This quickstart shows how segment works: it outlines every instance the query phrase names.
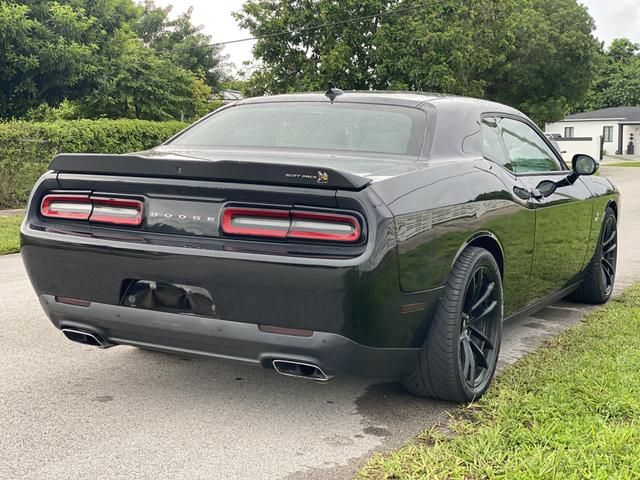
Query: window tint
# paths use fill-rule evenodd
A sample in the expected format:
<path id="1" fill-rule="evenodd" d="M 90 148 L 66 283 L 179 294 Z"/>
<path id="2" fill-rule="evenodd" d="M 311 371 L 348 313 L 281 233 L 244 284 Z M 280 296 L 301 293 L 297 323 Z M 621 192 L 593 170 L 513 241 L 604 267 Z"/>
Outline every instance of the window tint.
<path id="1" fill-rule="evenodd" d="M 189 130 L 171 143 L 179 145 L 217 147 L 224 146 L 336 150 L 418 156 L 426 128 L 426 117 L 420 110 L 403 107 L 340 103 L 316 102 L 297 102 L 242 105 L 219 112 Z"/>
<path id="2" fill-rule="evenodd" d="M 523 122 L 506 118 L 504 118 L 499 121 L 500 130 L 510 158 L 511 168 L 515 173 L 527 173 L 561 171 L 562 167 L 551 149 L 537 132 L 528 125 Z"/>
<path id="3" fill-rule="evenodd" d="M 482 137 L 482 151 L 484 158 L 500 165 L 510 170 L 512 170 L 510 159 L 507 157 L 500 135 L 498 128 L 497 120 L 494 118 L 483 118 L 481 123 Z"/>

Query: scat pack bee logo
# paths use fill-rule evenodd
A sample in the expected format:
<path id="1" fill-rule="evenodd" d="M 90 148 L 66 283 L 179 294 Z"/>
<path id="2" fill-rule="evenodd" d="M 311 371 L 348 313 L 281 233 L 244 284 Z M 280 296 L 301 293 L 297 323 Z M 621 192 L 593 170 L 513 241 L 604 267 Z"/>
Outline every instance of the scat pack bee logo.
<path id="1" fill-rule="evenodd" d="M 325 171 L 318 171 L 317 176 L 317 183 L 320 184 L 327 184 L 329 181 L 329 176 L 327 172 Z"/>

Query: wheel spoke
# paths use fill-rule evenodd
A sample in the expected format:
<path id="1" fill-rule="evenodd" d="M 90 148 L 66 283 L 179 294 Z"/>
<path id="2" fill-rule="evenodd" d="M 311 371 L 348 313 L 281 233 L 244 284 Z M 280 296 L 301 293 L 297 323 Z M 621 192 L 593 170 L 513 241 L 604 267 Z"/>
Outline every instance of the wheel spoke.
<path id="1" fill-rule="evenodd" d="M 464 351 L 465 357 L 465 361 L 464 376 L 472 387 L 472 389 L 475 385 L 475 375 L 476 365 L 472 349 L 470 339 L 466 338 L 462 343 Z"/>
<path id="2" fill-rule="evenodd" d="M 603 268 L 608 271 L 608 272 L 612 277 L 615 273 L 615 268 L 611 262 L 608 259 L 604 258 L 603 257 L 602 262 Z"/>
<path id="3" fill-rule="evenodd" d="M 486 357 L 481 348 L 477 345 L 474 342 L 470 341 L 470 346 L 474 354 L 475 359 L 474 364 L 476 364 L 482 368 L 488 368 L 488 362 Z"/>
<path id="4" fill-rule="evenodd" d="M 468 327 L 471 333 L 481 340 L 483 343 L 484 341 L 484 346 L 488 349 L 493 350 L 494 348 L 493 344 L 487 336 L 477 328 L 474 326 L 469 325 Z"/>
<path id="5" fill-rule="evenodd" d="M 487 301 L 487 300 L 492 294 L 495 287 L 495 283 L 491 282 L 488 286 L 486 291 L 482 297 L 472 306 L 471 311 L 472 312 L 478 309 L 483 303 Z"/>
<path id="6" fill-rule="evenodd" d="M 465 337 L 462 341 L 461 344 L 463 348 L 464 358 L 463 371 L 463 375 L 465 379 L 469 379 L 469 372 L 471 368 L 473 361 L 473 355 L 470 347 L 468 338 Z"/>
<path id="7" fill-rule="evenodd" d="M 607 255 L 617 250 L 617 245 L 618 244 L 614 243 L 610 246 L 606 247 L 608 249 L 603 252 L 604 255 Z"/>
<path id="8" fill-rule="evenodd" d="M 613 241 L 616 237 L 617 235 L 617 233 L 616 229 L 612 229 L 614 230 L 609 234 L 609 232 L 606 233 L 610 235 L 603 243 L 603 245 L 607 245 Z"/>
<path id="9" fill-rule="evenodd" d="M 609 269 L 611 265 L 607 265 L 607 263 L 603 261 L 603 264 L 602 271 L 604 275 L 605 285 L 609 286 L 613 284 L 613 274 L 611 270 Z"/>
<path id="10" fill-rule="evenodd" d="M 476 324 L 480 321 L 482 320 L 488 315 L 494 311 L 498 303 L 494 300 L 478 317 L 471 318 L 468 323 L 471 324 Z"/>
<path id="11" fill-rule="evenodd" d="M 464 311 L 471 313 L 470 307 L 473 302 L 475 298 L 476 282 L 476 275 L 473 275 L 470 281 L 464 303 Z"/>

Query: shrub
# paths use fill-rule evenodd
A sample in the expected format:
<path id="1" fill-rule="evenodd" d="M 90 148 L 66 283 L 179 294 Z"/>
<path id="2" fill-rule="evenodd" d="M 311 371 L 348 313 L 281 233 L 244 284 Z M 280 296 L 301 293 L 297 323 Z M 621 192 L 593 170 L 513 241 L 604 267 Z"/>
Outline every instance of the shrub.
<path id="1" fill-rule="evenodd" d="M 0 208 L 9 208 L 24 205 L 35 182 L 46 170 L 53 157 L 59 153 L 108 153 L 119 154 L 145 150 L 160 144 L 187 125 L 180 122 L 157 122 L 138 120 L 104 120 L 81 120 L 42 122 L 13 121 L 0 124 Z"/>

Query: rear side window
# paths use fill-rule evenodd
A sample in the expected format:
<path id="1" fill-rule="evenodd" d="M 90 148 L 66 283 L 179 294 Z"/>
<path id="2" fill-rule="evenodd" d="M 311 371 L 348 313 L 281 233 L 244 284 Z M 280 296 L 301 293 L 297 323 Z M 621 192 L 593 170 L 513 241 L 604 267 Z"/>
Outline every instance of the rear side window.
<path id="1" fill-rule="evenodd" d="M 511 162 L 506 152 L 498 127 L 498 120 L 494 118 L 483 118 L 481 122 L 482 146 L 482 152 L 485 159 L 501 165 L 509 170 L 512 170 Z"/>
<path id="2" fill-rule="evenodd" d="M 290 102 L 241 105 L 229 108 L 213 115 L 176 138 L 171 144 L 186 146 L 271 148 L 313 150 L 335 150 L 351 152 L 367 152 L 418 157 L 426 129 L 426 116 L 421 110 L 405 107 L 347 103 L 332 103 L 311 102 Z"/>

